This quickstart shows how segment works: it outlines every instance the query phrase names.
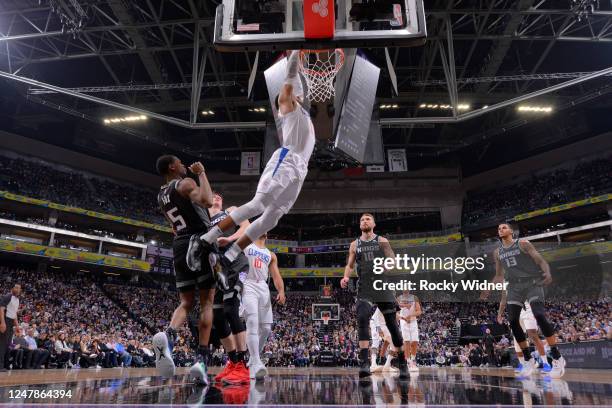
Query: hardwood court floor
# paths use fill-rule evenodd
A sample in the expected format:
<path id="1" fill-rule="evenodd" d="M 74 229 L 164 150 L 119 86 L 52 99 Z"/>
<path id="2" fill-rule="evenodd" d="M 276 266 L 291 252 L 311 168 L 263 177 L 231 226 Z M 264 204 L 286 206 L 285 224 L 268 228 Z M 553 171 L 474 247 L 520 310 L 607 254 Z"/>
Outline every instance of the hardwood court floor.
<path id="1" fill-rule="evenodd" d="M 512 369 L 422 368 L 418 376 L 412 376 L 410 380 L 400 381 L 393 375 L 377 375 L 360 382 L 355 368 L 271 368 L 269 377 L 263 382 L 231 387 L 211 384 L 208 388 L 194 386 L 187 378 L 187 369 L 178 369 L 175 377 L 169 380 L 157 377 L 155 369 L 114 369 L 46 370 L 22 370 L 0 374 L 0 404 L 39 404 L 98 405 L 133 404 L 137 405 L 160 404 L 177 406 L 207 404 L 223 406 L 234 404 L 275 406 L 280 405 L 403 405 L 416 406 L 439 405 L 517 405 L 521 406 L 544 405 L 612 405 L 612 370 L 588 370 L 568 369 L 562 380 L 553 380 L 537 375 L 524 380 L 515 379 Z M 64 398 L 32 397 L 23 398 L 25 392 L 30 390 L 47 391 L 55 390 L 64 391 Z M 210 372 L 211 378 L 220 369 L 211 367 Z"/>

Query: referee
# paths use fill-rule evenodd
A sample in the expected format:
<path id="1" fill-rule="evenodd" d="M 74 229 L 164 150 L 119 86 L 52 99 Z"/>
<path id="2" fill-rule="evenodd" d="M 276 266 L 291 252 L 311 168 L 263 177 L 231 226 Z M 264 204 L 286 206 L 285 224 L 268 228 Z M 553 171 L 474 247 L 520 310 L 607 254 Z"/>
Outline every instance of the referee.
<path id="1" fill-rule="evenodd" d="M 4 296 L 0 297 L 0 372 L 5 371 L 5 365 L 8 354 L 8 349 L 12 339 L 14 326 L 18 325 L 17 317 L 17 313 L 19 306 L 19 297 L 21 293 L 21 285 L 15 284 L 11 290 L 11 293 Z"/>

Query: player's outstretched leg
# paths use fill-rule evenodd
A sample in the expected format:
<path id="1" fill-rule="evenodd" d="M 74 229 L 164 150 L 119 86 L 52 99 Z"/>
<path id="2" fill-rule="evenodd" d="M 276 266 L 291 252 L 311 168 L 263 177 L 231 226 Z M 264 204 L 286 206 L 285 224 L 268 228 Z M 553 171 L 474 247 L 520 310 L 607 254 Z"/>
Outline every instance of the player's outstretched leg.
<path id="1" fill-rule="evenodd" d="M 536 301 L 530 302 L 532 311 L 540 329 L 550 347 L 550 353 L 553 360 L 552 365 L 552 369 L 550 372 L 550 376 L 557 379 L 562 377 L 564 375 L 566 362 L 557 347 L 556 342 L 556 336 L 553 328 L 546 316 L 543 302 Z"/>

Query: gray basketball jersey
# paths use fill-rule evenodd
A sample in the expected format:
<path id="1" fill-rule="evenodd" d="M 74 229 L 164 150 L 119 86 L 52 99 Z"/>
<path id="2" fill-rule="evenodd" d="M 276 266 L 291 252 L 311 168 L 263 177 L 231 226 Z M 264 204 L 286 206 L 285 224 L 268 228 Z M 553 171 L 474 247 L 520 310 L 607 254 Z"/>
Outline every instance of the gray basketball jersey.
<path id="1" fill-rule="evenodd" d="M 539 268 L 529 254 L 523 252 L 520 248 L 518 238 L 508 247 L 504 247 L 502 243 L 499 248 L 499 259 L 505 271 L 505 279 L 511 281 L 515 279 L 533 277 L 539 277 L 541 273 Z"/>

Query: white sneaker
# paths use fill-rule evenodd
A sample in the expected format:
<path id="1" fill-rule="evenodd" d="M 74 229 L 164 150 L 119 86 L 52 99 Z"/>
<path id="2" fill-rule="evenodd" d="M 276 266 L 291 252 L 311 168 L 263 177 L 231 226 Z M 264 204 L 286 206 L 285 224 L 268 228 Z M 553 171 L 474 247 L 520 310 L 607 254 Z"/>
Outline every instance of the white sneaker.
<path id="1" fill-rule="evenodd" d="M 417 365 L 415 360 L 410 360 L 409 367 L 409 372 L 414 373 L 418 373 L 419 371 L 419 369 Z"/>
<path id="2" fill-rule="evenodd" d="M 555 378 L 556 379 L 560 378 L 564 375 L 566 362 L 565 363 L 565 359 L 561 356 L 558 360 L 553 360 L 552 365 L 552 369 L 550 373 L 551 378 Z"/>
<path id="3" fill-rule="evenodd" d="M 522 369 L 517 373 L 516 374 L 517 377 L 530 377 L 534 369 L 535 362 L 533 358 L 524 363 L 523 365 L 522 363 Z"/>
<path id="4" fill-rule="evenodd" d="M 209 380 L 207 372 L 207 368 L 205 364 L 201 362 L 195 362 L 191 367 L 189 371 L 189 379 L 194 382 L 198 386 L 209 386 Z"/>
<path id="5" fill-rule="evenodd" d="M 373 373 L 379 373 L 383 371 L 383 366 L 379 365 L 375 363 L 370 366 L 370 372 Z"/>
<path id="6" fill-rule="evenodd" d="M 171 353 L 167 336 L 165 332 L 160 332 L 153 336 L 152 342 L 154 349 L 156 358 L 155 362 L 159 375 L 169 378 L 175 376 L 175 365 Z"/>
<path id="7" fill-rule="evenodd" d="M 256 364 L 251 367 L 249 367 L 249 375 L 250 379 L 255 379 L 253 380 L 260 381 L 265 379 L 265 378 L 268 374 L 266 367 L 261 363 L 257 364 Z"/>

